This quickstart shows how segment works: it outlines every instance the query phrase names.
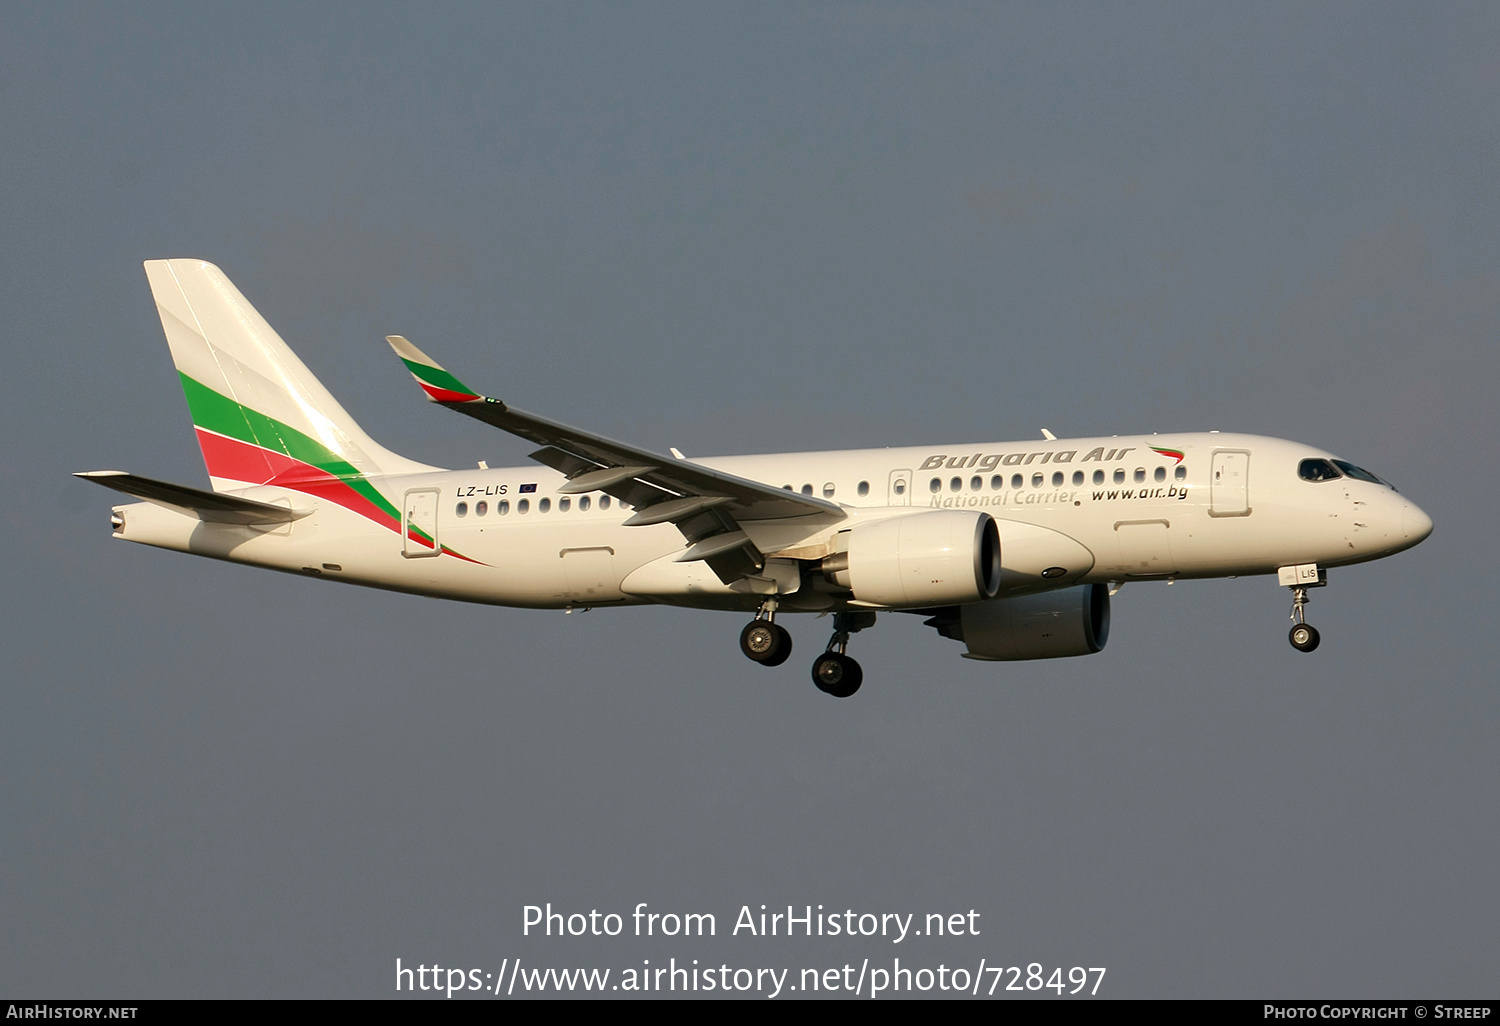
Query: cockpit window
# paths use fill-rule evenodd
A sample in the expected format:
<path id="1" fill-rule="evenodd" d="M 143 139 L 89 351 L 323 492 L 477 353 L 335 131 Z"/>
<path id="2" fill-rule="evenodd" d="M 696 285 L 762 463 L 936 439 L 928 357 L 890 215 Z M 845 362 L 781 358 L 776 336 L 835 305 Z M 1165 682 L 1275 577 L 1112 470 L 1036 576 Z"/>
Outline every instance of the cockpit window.
<path id="1" fill-rule="evenodd" d="M 1320 481 L 1336 479 L 1342 476 L 1336 468 L 1328 460 L 1315 458 L 1301 460 L 1298 469 L 1299 478 L 1309 481 Z"/>
<path id="2" fill-rule="evenodd" d="M 1337 459 L 1333 461 L 1339 469 L 1352 478 L 1373 483 L 1385 485 L 1385 482 L 1372 473 L 1349 462 Z"/>

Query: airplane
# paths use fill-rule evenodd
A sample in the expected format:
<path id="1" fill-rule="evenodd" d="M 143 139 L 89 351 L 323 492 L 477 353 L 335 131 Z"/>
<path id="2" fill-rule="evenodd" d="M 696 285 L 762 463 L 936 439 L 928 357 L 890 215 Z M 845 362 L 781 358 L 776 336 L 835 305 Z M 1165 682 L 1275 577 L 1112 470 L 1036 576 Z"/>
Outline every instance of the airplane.
<path id="1" fill-rule="evenodd" d="M 817 688 L 841 699 L 859 690 L 864 670 L 847 652 L 852 634 L 872 627 L 882 612 L 914 613 L 975 660 L 1006 661 L 1097 654 L 1109 639 L 1110 599 L 1124 583 L 1274 574 L 1292 592 L 1290 643 L 1302 653 L 1317 649 L 1321 636 L 1305 619 L 1309 590 L 1327 584 L 1327 569 L 1381 558 L 1417 545 L 1433 530 L 1429 516 L 1372 472 L 1299 442 L 1245 434 L 1203 433 L 1043 439 L 690 459 L 640 448 L 526 412 L 469 387 L 401 335 L 386 339 L 429 401 L 533 442 L 532 466 L 449 470 L 402 458 L 370 439 L 219 269 L 200 259 L 170 259 L 144 265 L 211 482 L 209 491 L 111 470 L 76 475 L 142 501 L 111 509 L 114 538 L 328 580 L 478 603 L 559 610 L 657 604 L 750 613 L 739 642 L 743 655 L 768 668 L 787 661 L 793 642 L 778 613 L 832 614 L 832 636 L 811 667 Z"/>

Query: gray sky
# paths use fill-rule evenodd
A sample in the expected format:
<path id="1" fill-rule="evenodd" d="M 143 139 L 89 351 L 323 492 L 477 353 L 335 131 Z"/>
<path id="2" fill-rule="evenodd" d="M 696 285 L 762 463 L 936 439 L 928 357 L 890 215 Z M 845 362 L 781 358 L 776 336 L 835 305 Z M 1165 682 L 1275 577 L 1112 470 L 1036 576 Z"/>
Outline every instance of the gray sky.
<path id="1" fill-rule="evenodd" d="M 0 301 L 7 323 L 0 464 L 12 565 L 0 603 L 7 686 L 0 721 L 0 994 L 15 996 L 387 996 L 402 964 L 638 967 L 673 957 L 742 966 L 1047 964 L 1108 967 L 1108 996 L 1493 996 L 1500 940 L 1494 524 L 1500 319 L 1499 9 L 1492 4 L 1251 6 L 47 5 L 0 9 Z M 380 339 L 403 332 L 474 384 L 556 418 L 688 455 L 1142 431 L 1240 430 L 1297 438 L 1371 466 L 1434 516 L 1434 536 L 1408 554 L 1336 572 L 1310 608 L 1324 645 L 1309 658 L 1286 645 L 1287 595 L 1268 579 L 1129 586 L 1116 599 L 1109 648 L 1089 658 L 1014 665 L 973 663 L 914 617 L 892 616 L 854 641 L 867 683 L 855 701 L 830 701 L 806 677 L 828 621 L 789 620 L 798 649 L 780 671 L 753 666 L 736 651 L 740 616 L 649 608 L 573 615 L 473 607 L 333 586 L 112 542 L 106 494 L 67 474 L 113 467 L 201 486 L 206 480 L 140 263 L 177 255 L 218 263 L 375 438 L 438 465 L 522 463 L 526 445 L 427 406 Z M 741 904 L 878 912 L 980 911 L 980 937 L 904 942 L 728 937 Z M 564 910 L 714 912 L 720 936 L 704 941 L 523 939 L 521 906 L 549 902 Z"/>

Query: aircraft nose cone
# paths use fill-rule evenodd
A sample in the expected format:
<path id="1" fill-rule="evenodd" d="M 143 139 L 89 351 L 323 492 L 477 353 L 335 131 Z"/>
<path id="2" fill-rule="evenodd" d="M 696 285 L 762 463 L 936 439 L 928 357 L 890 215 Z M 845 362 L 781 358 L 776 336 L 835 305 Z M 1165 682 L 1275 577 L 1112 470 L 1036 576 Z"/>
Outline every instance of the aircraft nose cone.
<path id="1" fill-rule="evenodd" d="M 1411 544 L 1416 544 L 1427 538 L 1431 534 L 1433 527 L 1433 521 L 1423 510 L 1408 502 L 1404 514 L 1404 523 Z"/>

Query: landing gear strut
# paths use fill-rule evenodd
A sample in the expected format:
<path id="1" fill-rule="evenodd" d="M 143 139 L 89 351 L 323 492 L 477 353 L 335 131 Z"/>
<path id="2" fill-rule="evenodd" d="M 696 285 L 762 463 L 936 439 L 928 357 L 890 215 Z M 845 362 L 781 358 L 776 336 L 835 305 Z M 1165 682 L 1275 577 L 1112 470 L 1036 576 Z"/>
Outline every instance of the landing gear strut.
<path id="1" fill-rule="evenodd" d="M 1308 592 L 1311 587 L 1326 586 L 1326 572 L 1318 570 L 1315 565 L 1306 567 L 1283 568 L 1301 572 L 1294 575 L 1297 583 L 1289 584 L 1293 595 L 1293 602 L 1290 617 L 1293 625 L 1289 633 L 1290 644 L 1300 652 L 1309 653 L 1316 649 L 1320 642 L 1320 633 L 1306 621 L 1305 608 L 1309 601 Z"/>
<path id="2" fill-rule="evenodd" d="M 833 634 L 824 653 L 812 665 L 812 678 L 818 689 L 837 698 L 849 698 L 859 690 L 863 677 L 862 669 L 856 661 L 845 654 L 850 634 L 874 625 L 876 613 L 864 611 L 835 613 Z"/>
<path id="3" fill-rule="evenodd" d="M 792 639 L 788 631 L 773 621 L 777 605 L 775 598 L 771 597 L 763 602 L 754 619 L 742 631 L 740 641 L 741 650 L 748 658 L 765 666 L 776 666 L 784 663 L 791 653 Z"/>

